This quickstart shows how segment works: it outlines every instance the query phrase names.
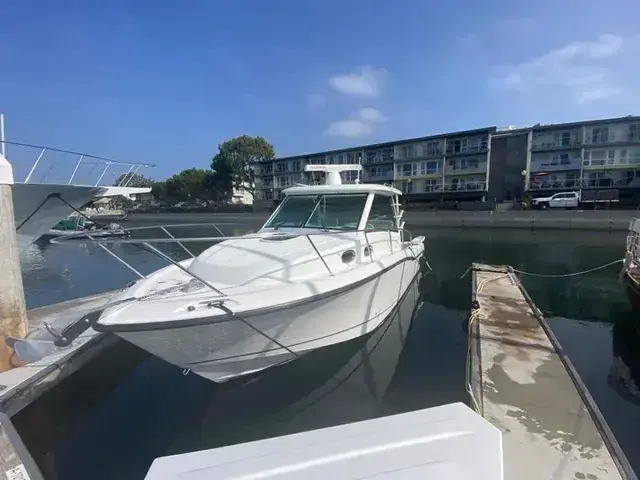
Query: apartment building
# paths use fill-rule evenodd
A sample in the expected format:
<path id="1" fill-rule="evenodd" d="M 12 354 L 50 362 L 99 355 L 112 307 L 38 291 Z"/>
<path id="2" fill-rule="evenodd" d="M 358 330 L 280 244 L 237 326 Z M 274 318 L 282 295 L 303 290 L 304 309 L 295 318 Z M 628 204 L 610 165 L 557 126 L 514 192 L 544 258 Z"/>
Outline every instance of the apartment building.
<path id="1" fill-rule="evenodd" d="M 449 201 L 514 201 L 526 195 L 541 196 L 565 190 L 617 189 L 621 200 L 640 203 L 640 117 L 628 117 L 507 129 L 493 127 L 362 146 L 346 149 L 278 159 L 255 165 L 256 201 L 280 200 L 284 188 L 300 183 L 311 184 L 324 182 L 321 172 L 304 172 L 307 164 L 362 164 L 363 172 L 342 172 L 343 183 L 352 183 L 357 181 L 392 185 L 401 190 L 408 202 Z"/>
<path id="2" fill-rule="evenodd" d="M 323 174 L 318 172 L 303 172 L 306 164 L 362 164 L 362 172 L 342 172 L 343 183 L 353 183 L 357 181 L 392 185 L 401 190 L 409 201 L 422 201 L 448 199 L 482 199 L 486 196 L 490 137 L 493 128 L 483 129 L 370 145 L 348 149 L 301 156 L 282 158 L 256 165 L 256 201 L 281 199 L 281 190 L 297 183 L 321 183 Z"/>
<path id="3" fill-rule="evenodd" d="M 616 189 L 621 201 L 630 200 L 640 195 L 640 117 L 630 116 L 626 117 L 583 122 L 541 126 L 537 125 L 532 128 L 528 189 L 533 194 L 554 192 L 564 190 L 585 190 Z"/>

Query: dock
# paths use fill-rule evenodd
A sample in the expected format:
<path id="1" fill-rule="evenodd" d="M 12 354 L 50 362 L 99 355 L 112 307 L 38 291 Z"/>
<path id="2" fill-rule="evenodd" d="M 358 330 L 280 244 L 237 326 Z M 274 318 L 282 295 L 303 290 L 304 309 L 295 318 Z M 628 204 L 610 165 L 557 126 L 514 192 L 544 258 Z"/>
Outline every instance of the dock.
<path id="1" fill-rule="evenodd" d="M 566 356 L 541 313 L 530 298 L 512 268 L 473 264 L 472 309 L 469 321 L 468 387 L 472 406 L 487 420 L 502 431 L 504 455 L 504 476 L 505 480 L 546 479 L 579 479 L 590 480 L 637 479 L 625 456 L 572 364 Z"/>
<path id="2" fill-rule="evenodd" d="M 11 417 L 36 400 L 64 379 L 81 368 L 115 342 L 116 337 L 102 334 L 90 328 L 66 347 L 52 348 L 41 358 L 35 361 L 8 371 L 0 373 L 0 411 Z M 101 294 L 82 298 L 35 309 L 29 310 L 28 317 L 33 336 L 37 337 L 45 322 L 57 331 L 62 331 L 66 326 L 88 314 L 99 310 L 113 295 L 113 291 Z"/>

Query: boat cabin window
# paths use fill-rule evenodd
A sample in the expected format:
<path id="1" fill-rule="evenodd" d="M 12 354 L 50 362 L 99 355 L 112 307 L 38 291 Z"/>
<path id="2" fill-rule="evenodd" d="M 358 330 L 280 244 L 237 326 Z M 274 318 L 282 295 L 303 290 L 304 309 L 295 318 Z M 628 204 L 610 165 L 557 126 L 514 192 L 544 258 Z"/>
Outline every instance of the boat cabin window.
<path id="1" fill-rule="evenodd" d="M 392 203 L 392 197 L 377 195 L 375 194 L 371 207 L 366 226 L 366 230 L 395 230 L 396 228 L 395 212 Z"/>
<path id="2" fill-rule="evenodd" d="M 311 195 L 307 196 L 286 196 L 282 204 L 278 209 L 276 214 L 264 227 L 271 228 L 288 227 L 292 228 L 301 227 L 305 224 L 315 207 L 319 196 L 317 195 Z"/>
<path id="3" fill-rule="evenodd" d="M 317 228 L 343 230 L 356 230 L 361 218 L 367 198 L 367 193 L 342 195 L 338 194 L 316 195 L 295 195 L 287 196 L 275 215 L 264 227 L 269 228 L 279 228 L 283 227 L 296 228 Z"/>

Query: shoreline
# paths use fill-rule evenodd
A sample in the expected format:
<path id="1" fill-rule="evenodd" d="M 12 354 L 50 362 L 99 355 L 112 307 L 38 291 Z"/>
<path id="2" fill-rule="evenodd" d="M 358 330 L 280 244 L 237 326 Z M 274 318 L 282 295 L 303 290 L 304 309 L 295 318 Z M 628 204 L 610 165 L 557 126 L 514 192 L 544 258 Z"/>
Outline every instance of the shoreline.
<path id="1" fill-rule="evenodd" d="M 454 228 L 554 230 L 604 231 L 627 231 L 632 220 L 640 216 L 640 210 L 571 210 L 479 211 L 422 211 L 410 210 L 405 212 L 403 218 L 409 227 L 431 227 Z M 153 224 L 223 222 L 234 224 L 251 224 L 262 225 L 270 215 L 269 213 L 186 213 L 159 213 L 131 214 L 124 223 Z"/>

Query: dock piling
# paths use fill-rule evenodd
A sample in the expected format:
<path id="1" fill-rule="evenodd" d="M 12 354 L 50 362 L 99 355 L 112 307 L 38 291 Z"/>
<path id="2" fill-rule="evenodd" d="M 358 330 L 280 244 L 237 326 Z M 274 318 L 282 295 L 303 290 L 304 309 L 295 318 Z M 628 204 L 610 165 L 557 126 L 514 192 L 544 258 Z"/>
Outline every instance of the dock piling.
<path id="1" fill-rule="evenodd" d="M 12 194 L 13 174 L 11 165 L 4 156 L 0 154 L 0 372 L 9 370 L 14 367 L 11 362 L 13 351 L 6 343 L 7 337 L 24 338 L 28 333 L 28 324 L 20 263 L 20 258 L 16 232 Z"/>

